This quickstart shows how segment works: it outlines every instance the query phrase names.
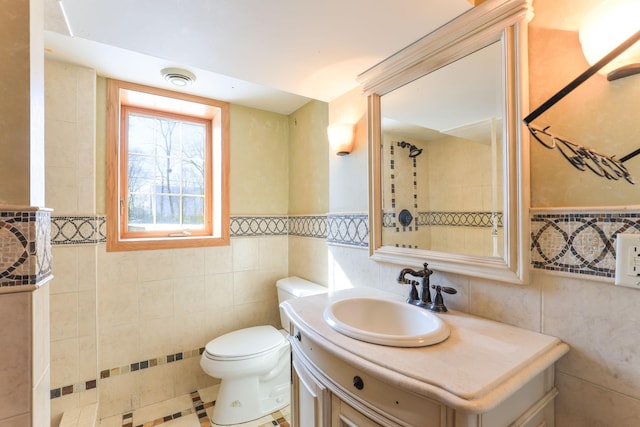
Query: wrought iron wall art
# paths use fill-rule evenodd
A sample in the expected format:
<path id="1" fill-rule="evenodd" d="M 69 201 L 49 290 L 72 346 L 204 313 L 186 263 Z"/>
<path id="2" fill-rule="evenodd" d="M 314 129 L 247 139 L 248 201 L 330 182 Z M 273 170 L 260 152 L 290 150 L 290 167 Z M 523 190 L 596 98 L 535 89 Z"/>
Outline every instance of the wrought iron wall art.
<path id="1" fill-rule="evenodd" d="M 605 155 L 556 135 L 549 131 L 550 126 L 542 128 L 532 124 L 532 122 L 598 71 L 630 47 L 640 40 L 640 30 L 628 39 L 584 72 L 523 119 L 524 122 L 532 136 L 545 147 L 549 149 L 557 148 L 560 152 L 573 166 L 582 171 L 589 170 L 599 176 L 613 180 L 623 178 L 628 182 L 634 185 L 634 181 L 623 163 L 640 154 L 640 148 L 618 159 L 613 156 Z"/>

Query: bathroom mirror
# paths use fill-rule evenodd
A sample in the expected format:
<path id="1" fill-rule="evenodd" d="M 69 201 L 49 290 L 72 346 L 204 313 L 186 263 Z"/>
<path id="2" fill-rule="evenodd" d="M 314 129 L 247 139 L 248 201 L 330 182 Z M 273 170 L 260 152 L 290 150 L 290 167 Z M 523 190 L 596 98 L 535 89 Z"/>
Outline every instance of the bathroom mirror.
<path id="1" fill-rule="evenodd" d="M 373 259 L 405 265 L 428 263 L 431 269 L 515 283 L 526 283 L 528 266 L 528 141 L 520 120 L 526 113 L 526 24 L 533 14 L 529 0 L 488 0 L 358 76 L 369 98 L 370 188 L 370 251 Z"/>

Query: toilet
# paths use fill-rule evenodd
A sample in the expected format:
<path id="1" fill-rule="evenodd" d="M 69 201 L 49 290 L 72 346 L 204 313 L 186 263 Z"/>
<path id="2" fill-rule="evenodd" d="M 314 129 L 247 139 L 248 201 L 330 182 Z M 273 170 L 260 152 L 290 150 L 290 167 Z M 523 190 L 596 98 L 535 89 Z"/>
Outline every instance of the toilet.
<path id="1" fill-rule="evenodd" d="M 257 326 L 238 330 L 228 333 L 214 339 L 207 344 L 200 360 L 200 365 L 206 374 L 221 380 L 211 419 L 214 424 L 223 425 L 239 424 L 259 418 L 281 409 L 290 403 L 290 346 L 287 338 L 289 323 L 282 310 L 280 310 L 281 323 L 284 329 L 279 330 L 270 325 Z M 276 284 L 279 304 L 288 299 L 328 292 L 327 288 L 294 276 L 278 280 Z"/>

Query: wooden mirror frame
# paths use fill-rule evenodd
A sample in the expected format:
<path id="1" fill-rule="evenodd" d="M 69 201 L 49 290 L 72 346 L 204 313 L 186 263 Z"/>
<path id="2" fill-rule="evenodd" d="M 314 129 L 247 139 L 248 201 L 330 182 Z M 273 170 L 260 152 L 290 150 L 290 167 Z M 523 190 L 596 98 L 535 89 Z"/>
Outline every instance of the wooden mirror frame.
<path id="1" fill-rule="evenodd" d="M 360 75 L 358 79 L 368 97 L 369 172 L 370 186 L 369 219 L 370 228 L 369 245 L 371 258 L 378 261 L 404 265 L 420 266 L 424 262 L 428 262 L 431 269 L 504 282 L 523 284 L 528 282 L 530 252 L 529 211 L 529 153 L 528 134 L 521 120 L 528 110 L 527 51 L 527 25 L 532 16 L 531 0 L 488 0 L 393 55 Z M 484 47 L 496 41 L 502 41 L 505 105 L 505 118 L 503 126 L 504 257 L 476 256 L 382 245 L 382 212 L 381 140 L 381 96 Z"/>

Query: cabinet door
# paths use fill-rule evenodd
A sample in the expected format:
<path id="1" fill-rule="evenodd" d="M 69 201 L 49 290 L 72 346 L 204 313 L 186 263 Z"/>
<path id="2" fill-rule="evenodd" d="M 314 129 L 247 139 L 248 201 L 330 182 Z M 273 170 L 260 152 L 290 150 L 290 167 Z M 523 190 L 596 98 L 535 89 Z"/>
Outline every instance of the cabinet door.
<path id="1" fill-rule="evenodd" d="M 333 394 L 331 397 L 332 420 L 331 427 L 381 427 L 388 424 L 380 424 L 365 415 L 343 401 Z"/>
<path id="2" fill-rule="evenodd" d="M 292 363 L 292 400 L 291 404 L 292 418 L 292 427 L 328 427 L 330 420 L 328 414 L 330 410 L 330 394 L 328 390 L 314 378 L 312 374 L 305 368 L 303 363 L 296 356 L 294 351 L 294 357 Z"/>

